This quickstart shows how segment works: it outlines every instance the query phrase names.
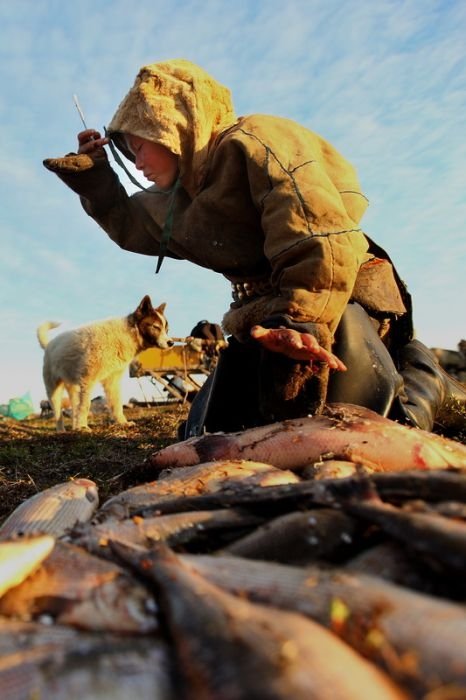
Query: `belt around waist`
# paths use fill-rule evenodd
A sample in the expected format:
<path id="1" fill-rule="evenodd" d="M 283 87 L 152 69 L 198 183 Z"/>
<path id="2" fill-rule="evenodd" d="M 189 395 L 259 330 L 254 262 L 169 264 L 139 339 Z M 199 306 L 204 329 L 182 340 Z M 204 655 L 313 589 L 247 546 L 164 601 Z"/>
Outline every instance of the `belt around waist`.
<path id="1" fill-rule="evenodd" d="M 231 282 L 233 300 L 236 302 L 246 303 L 252 299 L 270 294 L 273 290 L 271 283 L 267 280 L 260 280 L 256 281 L 252 280 L 240 282 Z"/>

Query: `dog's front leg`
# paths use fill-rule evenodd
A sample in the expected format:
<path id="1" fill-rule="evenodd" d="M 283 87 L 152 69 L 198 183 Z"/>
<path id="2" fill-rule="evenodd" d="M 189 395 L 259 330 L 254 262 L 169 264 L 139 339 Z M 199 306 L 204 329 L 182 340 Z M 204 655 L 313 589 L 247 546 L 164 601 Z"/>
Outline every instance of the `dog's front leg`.
<path id="1" fill-rule="evenodd" d="M 126 368 L 122 371 L 120 371 L 106 378 L 102 383 L 106 395 L 108 406 L 114 422 L 121 424 L 133 424 L 128 422 L 123 412 L 121 393 L 121 381 Z"/>

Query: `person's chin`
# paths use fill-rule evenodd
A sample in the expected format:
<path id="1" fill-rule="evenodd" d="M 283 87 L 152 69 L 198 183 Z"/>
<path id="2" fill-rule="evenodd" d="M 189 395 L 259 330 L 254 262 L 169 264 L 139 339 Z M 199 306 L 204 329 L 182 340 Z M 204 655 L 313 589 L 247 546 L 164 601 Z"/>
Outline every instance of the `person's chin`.
<path id="1" fill-rule="evenodd" d="M 163 183 L 161 185 L 160 183 L 158 179 L 159 178 L 149 177 L 145 176 L 145 179 L 148 180 L 151 184 L 153 186 L 158 190 L 162 192 L 170 188 L 165 187 Z"/>
<path id="2" fill-rule="evenodd" d="M 171 185 L 166 183 L 166 181 L 162 180 L 163 181 L 157 180 L 159 181 L 154 180 L 153 182 L 157 188 L 163 192 L 166 191 L 170 191 L 171 187 Z"/>

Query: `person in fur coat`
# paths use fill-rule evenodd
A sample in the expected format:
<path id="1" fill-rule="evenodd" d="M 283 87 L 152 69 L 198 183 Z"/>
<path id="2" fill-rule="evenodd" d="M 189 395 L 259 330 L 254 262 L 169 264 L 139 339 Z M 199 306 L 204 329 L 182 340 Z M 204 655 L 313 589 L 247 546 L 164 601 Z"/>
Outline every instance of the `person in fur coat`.
<path id="1" fill-rule="evenodd" d="M 78 152 L 43 162 L 79 195 L 83 208 L 118 246 L 126 250 L 157 257 L 157 272 L 165 256 L 187 260 L 224 276 L 232 285 L 232 302 L 223 319 L 223 329 L 230 337 L 216 370 L 197 400 L 197 418 L 187 435 L 203 430 L 235 430 L 283 419 L 319 413 L 327 401 L 343 401 L 367 406 L 381 413 L 430 430 L 448 391 L 427 348 L 413 339 L 410 297 L 386 253 L 364 233 L 359 223 L 368 204 L 353 166 L 325 139 L 290 119 L 259 114 L 237 117 L 229 91 L 200 67 L 182 58 L 143 66 L 103 134 L 88 128 L 78 134 Z M 108 144 L 118 163 L 125 167 L 120 154 L 132 161 L 150 183 L 129 197 L 111 166 L 105 149 Z M 422 361 L 436 378 L 426 393 L 424 377 L 406 378 L 414 363 L 418 369 Z"/>

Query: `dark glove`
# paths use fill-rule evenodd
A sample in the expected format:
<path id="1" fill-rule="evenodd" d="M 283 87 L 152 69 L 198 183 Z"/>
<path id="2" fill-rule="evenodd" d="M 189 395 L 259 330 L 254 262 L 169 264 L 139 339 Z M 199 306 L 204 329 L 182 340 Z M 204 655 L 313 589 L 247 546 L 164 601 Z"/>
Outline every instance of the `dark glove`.
<path id="1" fill-rule="evenodd" d="M 59 175 L 68 175 L 72 173 L 77 173 L 94 168 L 94 161 L 88 154 L 82 154 L 70 153 L 60 158 L 50 158 L 43 161 L 44 166 L 49 170 Z"/>
<path id="2" fill-rule="evenodd" d="M 46 159 L 42 162 L 48 170 L 55 173 L 68 187 L 90 203 L 90 208 L 85 206 L 86 210 L 91 209 L 93 214 L 97 214 L 101 210 L 105 211 L 115 199 L 116 192 L 121 185 L 116 174 L 110 166 L 104 149 L 99 149 L 99 153 L 93 155 L 70 153 L 63 157 Z"/>

